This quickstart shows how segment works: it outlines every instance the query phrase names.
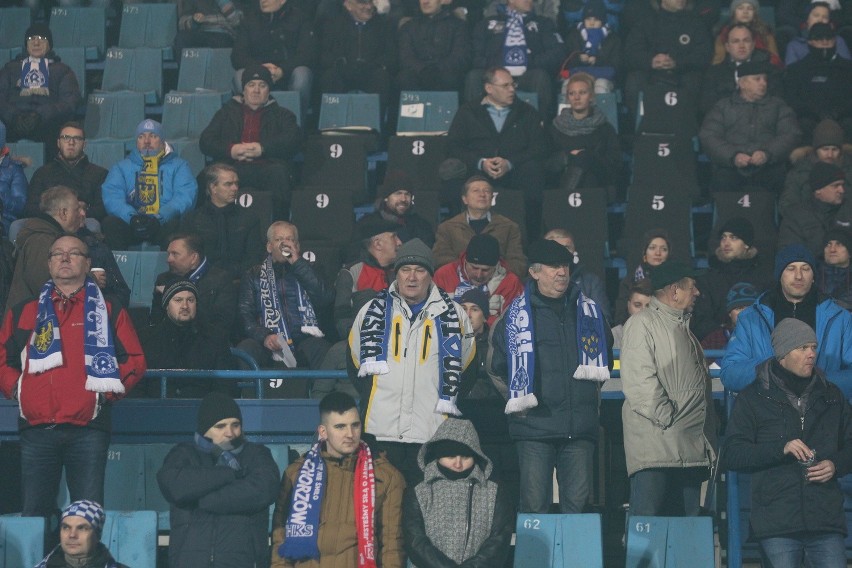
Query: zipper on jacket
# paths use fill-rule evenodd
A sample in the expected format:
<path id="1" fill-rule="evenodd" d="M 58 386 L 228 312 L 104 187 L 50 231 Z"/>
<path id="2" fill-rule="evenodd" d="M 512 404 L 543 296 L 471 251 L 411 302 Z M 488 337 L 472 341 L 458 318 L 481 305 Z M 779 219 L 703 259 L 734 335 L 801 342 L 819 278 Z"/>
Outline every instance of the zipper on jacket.
<path id="1" fill-rule="evenodd" d="M 463 554 L 467 553 L 467 549 L 471 527 L 472 515 L 472 508 L 473 490 L 474 480 L 468 480 L 468 502 L 466 522 L 465 533 L 465 538 L 463 550 Z"/>

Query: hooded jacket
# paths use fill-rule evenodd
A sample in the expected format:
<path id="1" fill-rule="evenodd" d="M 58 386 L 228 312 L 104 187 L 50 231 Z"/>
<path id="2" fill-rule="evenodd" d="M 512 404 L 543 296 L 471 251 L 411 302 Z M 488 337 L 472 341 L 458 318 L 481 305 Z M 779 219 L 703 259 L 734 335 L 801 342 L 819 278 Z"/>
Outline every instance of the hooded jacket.
<path id="1" fill-rule="evenodd" d="M 712 401 L 711 382 L 703 351 L 697 339 L 689 330 L 689 314 L 669 306 L 652 296 L 649 307 L 630 317 L 625 324 L 621 352 L 621 375 L 625 400 L 622 410 L 625 452 L 628 475 L 650 468 L 668 468 L 709 467 L 716 455 L 716 422 Z"/>
<path id="2" fill-rule="evenodd" d="M 775 373 L 773 357 L 759 364 L 756 380 L 739 394 L 727 427 L 725 447 L 722 453 L 722 468 L 751 473 L 751 535 L 757 539 L 787 535 L 803 531 L 847 534 L 847 524 L 843 506 L 844 497 L 837 479 L 852 471 L 852 411 L 839 389 L 828 381 L 819 369 L 814 369 L 812 381 L 794 406 L 790 399 L 795 398 Z M 793 456 L 784 454 L 785 443 L 800 438 L 808 447 L 817 449 L 816 461 L 830 459 L 836 467 L 835 476 L 826 483 L 806 483 L 802 469 Z"/>
<path id="3" fill-rule="evenodd" d="M 418 465 L 424 473 L 424 480 L 415 487 L 406 489 L 404 504 L 404 530 L 406 550 L 413 565 L 420 568 L 491 567 L 502 566 L 507 558 L 514 522 L 514 513 L 507 494 L 494 482 L 489 479 L 493 465 L 481 449 L 475 429 L 470 421 L 450 418 L 440 426 L 431 440 L 419 450 Z M 439 469 L 437 459 L 426 462 L 431 447 L 437 442 L 448 440 L 464 444 L 474 452 L 474 466 L 467 478 L 451 480 Z"/>
<path id="4" fill-rule="evenodd" d="M 497 265 L 494 274 L 487 284 L 489 299 L 490 314 L 485 314 L 489 326 L 493 324 L 500 315 L 506 310 L 513 299 L 523 292 L 523 286 L 519 278 L 513 273 L 508 271 L 508 265 L 505 260 L 500 259 Z M 459 272 L 464 270 L 464 264 L 466 260 L 466 251 L 457 260 L 438 269 L 435 274 L 434 279 L 435 284 L 454 297 L 456 289 L 460 282 Z"/>
<path id="5" fill-rule="evenodd" d="M 740 313 L 734 333 L 730 340 L 721 363 L 721 380 L 726 389 L 739 392 L 754 381 L 758 364 L 772 356 L 771 334 L 775 326 L 775 313 L 766 303 L 767 293 L 763 293 L 755 303 Z M 840 388 L 846 398 L 852 398 L 852 315 L 838 306 L 832 299 L 820 301 L 816 308 L 816 332 L 818 347 L 816 364 L 834 384 Z"/>
<path id="6" fill-rule="evenodd" d="M 365 377 L 353 377 L 365 410 L 363 425 L 364 431 L 372 434 L 380 441 L 423 444 L 430 440 L 439 426 L 444 422 L 445 416 L 435 411 L 439 396 L 440 352 L 434 327 L 440 314 L 452 308 L 457 313 L 461 330 L 461 372 L 467 369 L 475 355 L 475 339 L 467 313 L 455 301 L 449 307 L 439 294 L 437 286 L 432 284 L 421 311 L 414 317 L 406 301 L 398 294 L 398 285 L 395 280 L 389 288 L 387 308 L 393 312 L 391 316 L 393 329 L 389 334 L 387 350 L 388 374 Z M 360 367 L 361 325 L 371 304 L 367 303 L 357 314 L 349 335 L 349 345 L 354 371 Z"/>
<path id="7" fill-rule="evenodd" d="M 169 144 L 165 142 L 165 153 L 158 164 L 160 204 L 158 216 L 165 222 L 181 217 L 196 205 L 197 183 L 187 162 L 176 154 L 174 150 Z M 136 177 L 143 167 L 143 159 L 138 149 L 134 149 L 129 156 L 116 164 L 110 169 L 102 187 L 103 201 L 107 214 L 117 217 L 126 223 L 134 216 L 139 214 L 131 203 L 131 197 L 136 189 Z"/>
<path id="8" fill-rule="evenodd" d="M 293 490 L 305 459 L 304 455 L 288 466 L 282 479 L 272 519 L 271 568 L 358 568 L 358 543 L 355 518 L 356 512 L 353 495 L 356 476 L 357 454 L 335 459 L 323 450 L 322 457 L 326 465 L 327 479 L 319 516 L 320 526 L 317 541 L 321 561 L 308 560 L 293 562 L 280 558 L 278 550 L 285 539 L 285 526 L 289 513 Z M 401 473 L 383 456 L 373 451 L 375 483 L 375 516 L 374 521 L 377 563 L 383 568 L 404 568 L 402 525 L 402 501 L 405 482 Z"/>

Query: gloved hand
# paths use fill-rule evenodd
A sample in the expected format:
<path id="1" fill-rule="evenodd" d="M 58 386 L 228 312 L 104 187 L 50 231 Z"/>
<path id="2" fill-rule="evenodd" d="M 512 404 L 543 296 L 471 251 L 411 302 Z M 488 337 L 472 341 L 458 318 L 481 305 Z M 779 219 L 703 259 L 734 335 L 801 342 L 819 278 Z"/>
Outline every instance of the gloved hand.
<path id="1" fill-rule="evenodd" d="M 156 233 L 160 225 L 159 221 L 156 217 L 140 214 L 132 217 L 130 221 L 130 226 L 137 237 L 142 240 L 150 240 Z"/>

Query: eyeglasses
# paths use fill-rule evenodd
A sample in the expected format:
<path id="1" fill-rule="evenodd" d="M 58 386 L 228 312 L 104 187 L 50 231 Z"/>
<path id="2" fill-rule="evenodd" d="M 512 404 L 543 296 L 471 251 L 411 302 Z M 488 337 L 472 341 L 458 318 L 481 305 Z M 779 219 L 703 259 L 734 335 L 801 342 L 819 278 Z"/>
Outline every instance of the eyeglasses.
<path id="1" fill-rule="evenodd" d="M 42 41 L 47 42 L 48 40 L 49 39 L 45 36 L 35 35 L 31 36 L 27 36 L 27 41 Z"/>
<path id="2" fill-rule="evenodd" d="M 80 136 L 63 134 L 59 136 L 59 139 L 66 142 L 72 141 L 77 142 L 81 142 L 85 140 L 85 136 Z"/>
<path id="3" fill-rule="evenodd" d="M 499 88 L 507 88 L 511 87 L 516 89 L 518 87 L 518 83 L 516 82 L 512 82 L 508 83 L 489 83 L 492 85 Z"/>
<path id="4" fill-rule="evenodd" d="M 88 254 L 82 252 L 77 250 L 70 251 L 54 251 L 49 253 L 49 259 L 63 259 L 68 258 L 71 260 L 76 260 L 82 258 L 88 258 Z"/>

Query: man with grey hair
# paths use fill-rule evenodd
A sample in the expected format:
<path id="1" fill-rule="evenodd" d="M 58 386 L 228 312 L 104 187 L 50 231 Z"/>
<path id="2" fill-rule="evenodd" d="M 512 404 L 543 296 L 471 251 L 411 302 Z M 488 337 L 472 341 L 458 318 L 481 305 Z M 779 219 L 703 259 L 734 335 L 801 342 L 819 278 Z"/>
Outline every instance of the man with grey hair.
<path id="1" fill-rule="evenodd" d="M 625 453 L 630 484 L 630 514 L 648 516 L 694 516 L 698 514 L 701 482 L 706 479 L 716 454 L 716 420 L 712 405 L 710 377 L 702 348 L 689 328 L 690 315 L 699 291 L 695 285 L 695 273 L 681 262 L 668 260 L 653 270 L 651 281 L 654 291 L 649 307 L 633 315 L 625 323 L 621 352 L 621 372 L 625 402 L 622 409 Z"/>
<path id="2" fill-rule="evenodd" d="M 551 488 L 554 467 L 559 485 L 559 504 L 562 513 L 582 513 L 589 500 L 593 481 L 593 458 L 598 436 L 600 384 L 609 377 L 612 336 L 604 315 L 594 301 L 584 295 L 569 276 L 574 257 L 558 241 L 541 239 L 529 246 L 529 280 L 522 294 L 515 298 L 495 325 L 490 337 L 491 346 L 486 364 L 490 375 L 502 383 L 510 396 L 504 412 L 509 415 L 509 433 L 517 448 L 520 467 L 520 512 L 547 513 L 551 504 Z"/>
<path id="3" fill-rule="evenodd" d="M 85 204 L 78 200 L 77 194 L 73 189 L 59 185 L 48 189 L 41 194 L 39 205 L 40 213 L 34 217 L 27 219 L 19 231 L 15 243 L 17 251 L 17 260 L 7 301 L 7 308 L 13 307 L 22 301 L 36 295 L 43 285 L 50 277 L 47 265 L 45 261 L 50 246 L 56 238 L 65 233 L 75 234 L 84 224 L 86 212 Z"/>
<path id="4" fill-rule="evenodd" d="M 275 221 L 267 230 L 266 259 L 245 272 L 240 285 L 238 305 L 238 313 L 245 339 L 237 346 L 248 352 L 263 367 L 271 367 L 274 360 L 290 368 L 301 366 L 317 370 L 330 346 L 319 326 L 320 311 L 332 306 L 333 293 L 316 273 L 308 261 L 302 258 L 297 227 L 289 222 Z"/>
<path id="5" fill-rule="evenodd" d="M 739 393 L 728 426 L 721 467 L 752 473 L 752 487 L 761 488 L 761 499 L 752 499 L 753 509 L 750 518 L 750 532 L 760 545 L 765 566 L 800 566 L 805 556 L 809 565 L 825 568 L 842 568 L 846 566 L 844 538 L 848 530 L 843 510 L 843 494 L 838 483 L 839 477 L 852 471 L 852 410 L 841 392 L 816 365 L 817 353 L 817 337 L 814 329 L 800 320 L 786 317 L 777 325 L 771 335 L 773 356 L 763 361 L 756 369 L 756 380 Z"/>

